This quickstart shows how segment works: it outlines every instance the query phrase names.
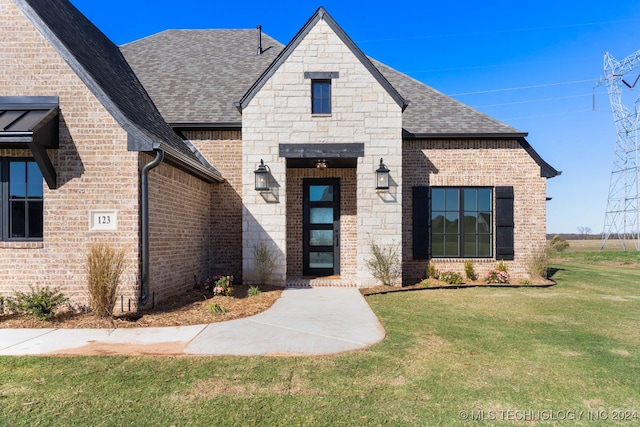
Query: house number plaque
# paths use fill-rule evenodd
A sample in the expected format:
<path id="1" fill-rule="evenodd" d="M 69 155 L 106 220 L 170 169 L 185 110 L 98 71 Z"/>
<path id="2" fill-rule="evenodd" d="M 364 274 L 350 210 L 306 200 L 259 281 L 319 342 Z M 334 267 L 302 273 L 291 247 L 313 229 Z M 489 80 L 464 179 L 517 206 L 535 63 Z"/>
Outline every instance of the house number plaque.
<path id="1" fill-rule="evenodd" d="M 89 226 L 91 231 L 117 231 L 117 211 L 113 210 L 97 210 L 95 211 L 90 211 L 90 222 Z"/>

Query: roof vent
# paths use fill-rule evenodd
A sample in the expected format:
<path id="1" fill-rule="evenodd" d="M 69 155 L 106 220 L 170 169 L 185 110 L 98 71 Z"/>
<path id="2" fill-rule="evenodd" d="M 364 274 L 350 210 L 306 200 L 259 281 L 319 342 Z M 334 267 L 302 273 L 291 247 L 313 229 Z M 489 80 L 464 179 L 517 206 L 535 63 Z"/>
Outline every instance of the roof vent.
<path id="1" fill-rule="evenodd" d="M 262 42 L 262 26 L 260 25 L 257 26 L 258 34 L 258 42 L 257 55 L 261 55 L 263 53 Z"/>

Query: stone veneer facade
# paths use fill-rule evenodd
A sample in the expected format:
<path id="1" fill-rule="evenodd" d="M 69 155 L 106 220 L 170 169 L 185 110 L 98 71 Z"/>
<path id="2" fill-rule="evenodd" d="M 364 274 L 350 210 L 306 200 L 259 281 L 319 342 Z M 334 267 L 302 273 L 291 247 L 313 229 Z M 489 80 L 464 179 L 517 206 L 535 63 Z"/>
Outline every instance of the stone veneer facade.
<path id="1" fill-rule="evenodd" d="M 299 188 L 289 188 L 290 184 L 299 185 L 300 181 L 288 175 L 301 173 L 287 168 L 286 159 L 279 157 L 279 143 L 307 144 L 312 143 L 365 143 L 364 157 L 358 158 L 355 173 L 357 209 L 355 244 L 340 252 L 342 260 L 356 265 L 341 265 L 345 272 L 355 270 L 357 283 L 362 287 L 376 282 L 364 265 L 369 255 L 368 239 L 371 235 L 381 244 L 402 244 L 402 218 L 401 201 L 397 195 L 402 194 L 402 109 L 325 21 L 319 20 L 260 89 L 243 111 L 242 128 L 243 206 L 243 268 L 245 280 L 255 280 L 253 248 L 259 241 L 266 241 L 281 255 L 274 274 L 274 283 L 284 285 L 287 279 L 287 267 L 292 274 L 299 271 L 298 255 L 288 252 L 288 230 L 287 213 L 295 215 L 290 203 L 295 203 Z M 339 77 L 331 80 L 332 115 L 311 115 L 311 81 L 304 78 L 304 72 L 339 72 Z M 276 201 L 267 201 L 254 188 L 254 171 L 262 158 L 269 167 L 276 187 L 274 194 Z M 381 157 L 390 169 L 394 185 L 391 192 L 382 195 L 375 192 L 375 172 Z"/>
<path id="2" fill-rule="evenodd" d="M 513 261 L 507 261 L 509 272 L 513 277 L 524 278 L 529 277 L 527 265 L 532 256 L 545 247 L 546 231 L 546 178 L 540 176 L 540 167 L 516 140 L 407 140 L 404 144 L 403 167 L 404 171 L 403 214 L 405 221 L 403 227 L 403 267 L 405 282 L 425 278 L 428 260 L 412 260 L 412 186 L 485 186 L 489 187 L 506 186 L 514 186 L 514 228 L 515 256 Z M 464 263 L 467 259 L 434 258 L 433 261 L 439 271 L 453 270 L 464 275 Z M 485 273 L 494 267 L 497 260 L 493 257 L 472 259 L 477 274 Z M 493 241 L 495 254 L 495 193 L 494 196 L 494 237 Z"/>

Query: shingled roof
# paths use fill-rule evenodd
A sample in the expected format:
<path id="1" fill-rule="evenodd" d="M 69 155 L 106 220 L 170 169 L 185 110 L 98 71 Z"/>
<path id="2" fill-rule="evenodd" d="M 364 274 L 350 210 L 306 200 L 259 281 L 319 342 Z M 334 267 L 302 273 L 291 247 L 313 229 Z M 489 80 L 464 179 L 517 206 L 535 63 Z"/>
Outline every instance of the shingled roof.
<path id="1" fill-rule="evenodd" d="M 193 146 L 181 139 L 165 121 L 118 48 L 107 37 L 67 0 L 15 0 L 17 5 L 58 52 L 130 136 L 137 150 L 147 152 L 159 147 L 166 151 L 167 158 L 203 178 L 209 180 L 221 180 L 219 172 L 206 162 Z"/>
<path id="2" fill-rule="evenodd" d="M 168 30 L 121 46 L 122 52 L 167 121 L 174 126 L 241 126 L 241 115 L 235 106 L 286 46 L 263 33 L 263 45 L 266 50 L 262 55 L 257 55 L 257 30 L 240 30 Z M 416 80 L 375 60 L 371 60 L 374 65 L 402 97 L 410 102 L 403 114 L 403 125 L 405 137 L 445 137 L 468 136 L 523 137 L 525 134 L 451 98 Z"/>
<path id="3" fill-rule="evenodd" d="M 258 41 L 257 30 L 168 30 L 122 46 L 121 51 L 156 104 L 166 121 L 174 125 L 202 124 L 241 127 L 241 115 L 234 105 L 254 83 L 280 53 L 284 46 L 266 34 L 262 35 L 263 54 L 257 55 Z"/>

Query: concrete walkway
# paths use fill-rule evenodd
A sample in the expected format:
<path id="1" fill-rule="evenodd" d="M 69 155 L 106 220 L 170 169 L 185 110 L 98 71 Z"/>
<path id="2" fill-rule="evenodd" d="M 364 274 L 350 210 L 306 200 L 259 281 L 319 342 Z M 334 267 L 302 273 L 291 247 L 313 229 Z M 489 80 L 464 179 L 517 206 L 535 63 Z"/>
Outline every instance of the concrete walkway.
<path id="1" fill-rule="evenodd" d="M 205 325 L 174 327 L 107 329 L 0 329 L 0 355 L 208 355 L 312 355 L 331 354 L 364 348 L 382 340 L 385 335 L 384 329 L 358 290 L 351 288 L 286 288 L 281 297 L 270 309 L 252 317 Z"/>

